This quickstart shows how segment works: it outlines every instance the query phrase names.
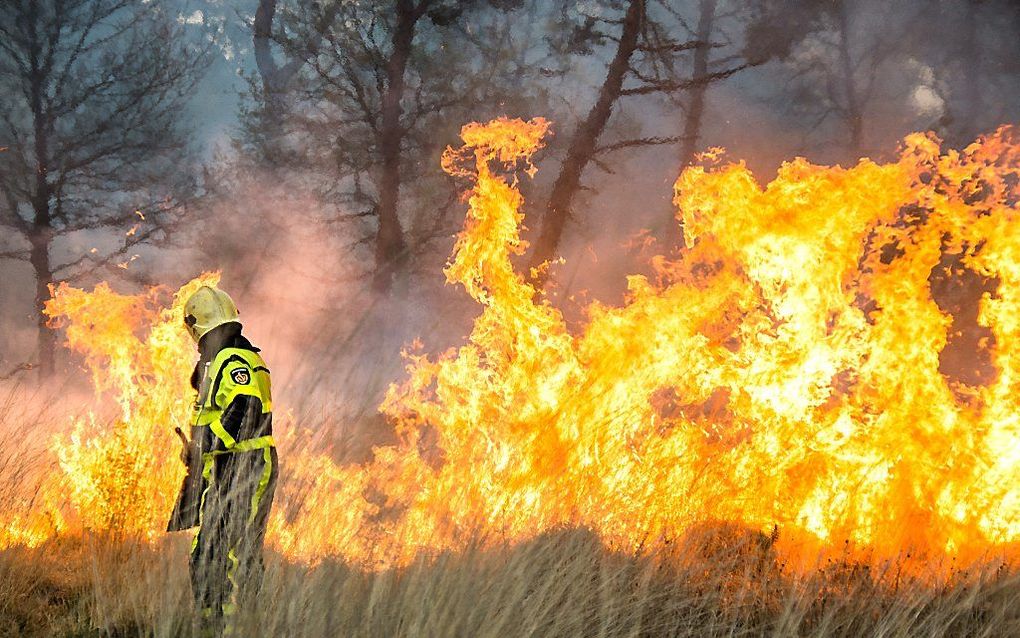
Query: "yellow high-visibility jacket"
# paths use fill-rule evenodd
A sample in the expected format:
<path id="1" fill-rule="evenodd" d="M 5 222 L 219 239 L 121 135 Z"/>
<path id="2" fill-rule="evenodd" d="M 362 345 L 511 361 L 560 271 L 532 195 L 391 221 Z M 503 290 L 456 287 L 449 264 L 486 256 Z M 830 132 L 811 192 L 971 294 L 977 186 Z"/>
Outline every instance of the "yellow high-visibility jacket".
<path id="1" fill-rule="evenodd" d="M 228 346 L 222 350 L 202 369 L 193 415 L 188 463 L 188 474 L 183 484 L 168 526 L 168 531 L 179 531 L 199 525 L 202 497 L 214 476 L 216 458 L 224 455 L 261 450 L 266 456 L 267 472 L 271 472 L 270 449 L 275 445 L 272 436 L 272 399 L 270 373 L 261 356 L 253 350 Z"/>
<path id="2" fill-rule="evenodd" d="M 208 427 L 213 436 L 212 447 L 204 452 L 232 450 L 238 442 L 271 435 L 271 421 L 272 403 L 270 373 L 258 352 L 229 346 L 220 351 L 209 365 L 199 391 L 199 396 L 195 406 L 194 428 Z M 224 421 L 224 414 L 238 396 L 250 396 L 259 400 L 261 410 L 254 421 L 230 419 Z"/>

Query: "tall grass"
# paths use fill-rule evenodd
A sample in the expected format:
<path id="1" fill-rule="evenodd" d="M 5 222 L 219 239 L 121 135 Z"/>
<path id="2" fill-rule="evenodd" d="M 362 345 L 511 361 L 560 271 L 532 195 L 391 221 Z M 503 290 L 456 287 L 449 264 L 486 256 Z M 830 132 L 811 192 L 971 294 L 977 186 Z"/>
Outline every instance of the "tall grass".
<path id="1" fill-rule="evenodd" d="M 802 576 L 785 574 L 751 533 L 732 535 L 729 549 L 716 544 L 709 553 L 692 538 L 666 553 L 640 555 L 612 552 L 587 530 L 566 528 L 515 546 L 481 548 L 424 559 L 401 569 L 370 573 L 328 560 L 315 566 L 297 565 L 271 553 L 259 602 L 240 617 L 241 636 L 468 636 L 472 637 L 543 636 L 595 636 L 603 638 L 657 636 L 1002 636 L 1020 635 L 1020 578 L 1004 569 L 990 569 L 941 585 L 914 579 L 893 585 L 852 564 L 831 564 Z M 186 538 L 170 538 L 158 546 L 93 537 L 51 542 L 34 550 L 7 550 L 0 555 L 0 636 L 189 636 L 191 631 Z"/>
<path id="2" fill-rule="evenodd" d="M 880 568 L 830 559 L 810 570 L 793 572 L 783 565 L 767 536 L 731 524 L 706 525 L 677 540 L 638 552 L 614 550 L 585 528 L 560 529 L 514 545 L 480 538 L 462 551 L 423 558 L 403 568 L 372 573 L 328 559 L 314 565 L 297 564 L 267 550 L 267 570 L 258 602 L 239 617 L 240 636 L 304 637 L 464 636 L 482 638 L 576 636 L 607 638 L 672 636 L 1020 636 L 1020 574 L 995 561 L 945 580 L 902 576 L 895 561 Z M 0 550 L 0 636 L 115 637 L 172 637 L 193 635 L 188 563 L 189 533 L 169 535 L 154 544 L 119 535 L 84 534 L 53 539 L 36 548 L 12 547 Z M 10 433 L 30 431 L 29 420 L 3 421 L 13 408 L 9 403 L 0 417 L 0 512 L 31 507 L 32 477 L 51 470 L 44 455 L 25 455 L 23 442 Z"/>

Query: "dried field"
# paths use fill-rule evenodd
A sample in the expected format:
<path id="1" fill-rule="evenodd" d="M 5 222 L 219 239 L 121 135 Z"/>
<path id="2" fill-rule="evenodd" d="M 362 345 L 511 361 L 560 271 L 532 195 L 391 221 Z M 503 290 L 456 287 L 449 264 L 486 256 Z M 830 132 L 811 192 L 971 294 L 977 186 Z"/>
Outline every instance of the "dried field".
<path id="1" fill-rule="evenodd" d="M 946 580 L 906 575 L 925 569 L 905 558 L 872 568 L 847 561 L 827 560 L 810 570 L 794 570 L 785 566 L 770 537 L 729 524 L 702 526 L 683 538 L 638 551 L 613 551 L 586 529 L 561 529 L 514 545 L 480 537 L 465 544 L 466 550 L 419 559 L 404 567 L 372 572 L 329 559 L 311 566 L 267 550 L 267 571 L 259 606 L 242 614 L 242 636 L 468 636 L 472 637 L 559 636 L 639 637 L 648 636 L 1002 636 L 1020 633 L 1020 575 L 999 563 L 955 574 Z M 79 533 L 51 539 L 34 548 L 12 547 L 0 551 L 0 636 L 149 636 L 191 636 L 191 604 L 187 568 L 188 534 L 167 535 L 151 543 L 115 535 Z M 7 436 L 0 465 L 0 506 L 7 514 L 31 504 L 22 491 L 42 468 L 42 456 L 12 454 L 13 440 Z"/>
<path id="2" fill-rule="evenodd" d="M 488 637 L 535 636 L 1008 636 L 1020 632 L 1020 578 L 1001 569 L 972 574 L 949 585 L 933 586 L 914 581 L 878 583 L 866 570 L 832 562 L 805 576 L 784 575 L 754 535 L 728 534 L 699 549 L 686 544 L 671 555 L 638 556 L 614 553 L 584 530 L 564 530 L 509 548 L 444 555 L 392 571 L 365 573 L 330 561 L 309 569 L 270 554 L 261 605 L 243 616 L 243 636 L 465 636 Z M 92 537 L 52 541 L 34 550 L 7 550 L 0 554 L 0 636 L 189 636 L 190 606 L 186 566 L 186 544 L 174 538 L 152 547 L 129 542 Z"/>

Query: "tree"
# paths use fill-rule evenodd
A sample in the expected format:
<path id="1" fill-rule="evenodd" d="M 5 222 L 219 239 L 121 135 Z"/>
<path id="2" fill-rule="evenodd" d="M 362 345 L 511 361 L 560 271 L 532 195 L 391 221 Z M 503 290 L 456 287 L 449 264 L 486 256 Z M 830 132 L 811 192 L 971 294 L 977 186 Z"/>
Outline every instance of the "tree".
<path id="1" fill-rule="evenodd" d="M 419 178 L 429 175 L 428 183 L 442 178 L 436 162 L 424 158 L 436 155 L 447 130 L 463 123 L 450 116 L 455 107 L 471 102 L 485 82 L 486 74 L 471 72 L 470 41 L 459 28 L 470 14 L 488 6 L 500 5 L 497 10 L 514 10 L 516 2 L 453 2 L 444 0 L 395 0 L 387 3 L 335 2 L 290 7 L 278 14 L 279 24 L 272 35 L 298 72 L 288 78 L 289 101 L 285 144 L 309 169 L 326 170 L 321 196 L 343 210 L 334 221 L 349 223 L 367 222 L 374 225 L 366 235 L 357 239 L 351 247 L 367 245 L 372 248 L 372 280 L 375 291 L 389 292 L 396 274 L 402 271 L 420 238 L 409 239 L 400 207 L 410 183 L 421 193 L 426 188 Z M 440 200 L 453 203 L 447 191 Z M 260 125 L 249 120 L 249 131 Z"/>
<path id="2" fill-rule="evenodd" d="M 701 149 L 700 141 L 706 107 L 707 92 L 713 83 L 726 79 L 741 71 L 763 64 L 775 56 L 777 42 L 772 42 L 764 49 L 752 36 L 763 29 L 771 28 L 769 15 L 760 4 L 749 0 L 699 0 L 696 20 L 692 21 L 678 11 L 675 16 L 680 24 L 699 45 L 693 49 L 690 58 L 689 86 L 684 93 L 680 106 L 684 115 L 679 147 L 680 167 L 687 167 Z M 786 24 L 786 38 L 791 37 L 790 25 Z M 802 7 L 811 3 L 802 3 Z"/>
<path id="3" fill-rule="evenodd" d="M 698 44 L 691 53 L 688 88 L 678 97 L 677 104 L 682 115 L 682 130 L 679 141 L 679 165 L 681 170 L 691 164 L 703 147 L 701 140 L 709 88 L 716 82 L 723 81 L 739 72 L 765 63 L 778 53 L 777 46 L 784 49 L 795 28 L 785 19 L 781 36 L 777 33 L 770 14 L 771 3 L 748 0 L 699 0 L 693 20 L 678 9 L 673 12 L 677 22 Z M 670 218 L 668 240 L 670 246 L 683 245 L 683 229 Z M 771 32 L 771 40 L 766 43 L 755 37 L 764 30 Z M 811 2 L 801 2 L 802 12 Z"/>
<path id="4" fill-rule="evenodd" d="M 253 52 L 261 84 L 259 88 L 260 108 L 257 113 L 261 119 L 259 128 L 262 142 L 261 157 L 272 165 L 281 164 L 279 141 L 284 134 L 284 120 L 290 107 L 289 102 L 290 93 L 301 67 L 318 54 L 321 39 L 315 38 L 300 49 L 291 48 L 292 55 L 282 64 L 278 62 L 273 50 L 274 42 L 286 42 L 286 34 L 274 34 L 274 23 L 277 11 L 277 0 L 259 0 L 252 25 Z M 333 3 L 315 17 L 312 34 L 321 34 L 335 18 L 340 7 L 340 3 Z"/>
<path id="5" fill-rule="evenodd" d="M 197 81 L 203 51 L 185 42 L 180 24 L 161 2 L 138 3 L 127 0 L 14 0 L 0 14 L 0 89 L 4 102 L 0 122 L 0 184 L 0 224 L 8 230 L 0 257 L 29 261 L 35 278 L 35 309 L 38 327 L 38 364 L 42 374 L 51 372 L 54 364 L 54 338 L 42 313 L 49 285 L 74 273 L 113 264 L 137 245 L 161 235 L 175 212 L 174 195 L 188 176 L 177 169 L 186 150 L 181 124 L 186 102 Z M 73 258 L 57 242 L 82 231 L 119 229 L 128 234 L 118 247 Z"/>
<path id="6" fill-rule="evenodd" d="M 616 104 L 623 97 L 673 94 L 700 87 L 729 77 L 751 65 L 742 63 L 713 70 L 708 68 L 707 53 L 697 53 L 711 48 L 712 42 L 697 37 L 711 31 L 711 16 L 707 16 L 707 25 L 686 39 L 676 37 L 667 21 L 681 17 L 668 0 L 630 0 L 621 6 L 618 2 L 608 3 L 608 8 L 623 12 L 622 17 L 590 16 L 574 30 L 568 45 L 578 53 L 590 53 L 592 44 L 608 41 L 615 43 L 615 48 L 592 107 L 571 134 L 567 152 L 551 191 L 541 222 L 541 229 L 535 243 L 530 266 L 543 278 L 542 265 L 554 258 L 575 198 L 581 189 L 583 172 L 601 154 L 626 148 L 662 144 L 675 144 L 683 140 L 683 136 L 652 136 L 600 145 L 599 141 L 609 123 Z M 694 74 L 686 77 L 678 75 L 675 57 L 691 52 L 695 54 Z M 619 35 L 611 35 L 602 30 L 619 24 Z M 700 112 L 696 123 L 700 127 Z M 714 2 L 710 7 L 714 15 Z"/>
<path id="7" fill-rule="evenodd" d="M 705 98 L 709 84 L 704 82 L 697 84 L 689 89 L 689 99 L 686 105 L 682 137 L 680 144 L 680 164 L 683 168 L 692 162 L 697 151 L 705 105 Z M 718 0 L 699 0 L 699 15 L 695 35 L 698 41 L 705 44 L 696 48 L 693 57 L 692 79 L 707 76 L 709 67 L 711 47 L 709 46 L 717 17 Z"/>
<path id="8" fill-rule="evenodd" d="M 621 95 L 625 78 L 630 71 L 631 59 L 638 47 L 639 36 L 646 15 L 645 0 L 631 0 L 627 5 L 613 58 L 609 62 L 605 78 L 599 90 L 595 101 L 585 118 L 579 122 L 570 139 L 569 147 L 551 191 L 539 234 L 535 244 L 531 265 L 535 269 L 552 259 L 557 248 L 574 198 L 580 187 L 582 172 L 594 157 L 598 141 L 608 122 L 615 104 Z M 585 22 L 584 31 L 588 37 L 599 37 L 591 35 L 597 20 L 592 18 Z"/>
<path id="9" fill-rule="evenodd" d="M 880 95 L 886 102 L 905 97 L 902 93 L 907 83 L 891 80 L 890 74 L 904 70 L 895 68 L 893 64 L 904 50 L 905 32 L 893 25 L 897 23 L 910 24 L 915 21 L 906 16 L 901 7 L 886 0 L 871 0 L 855 3 L 836 0 L 816 5 L 815 23 L 787 60 L 792 73 L 793 100 L 795 115 L 808 121 L 805 132 L 811 134 L 833 123 L 840 129 L 836 136 L 847 151 L 846 158 L 854 162 L 868 151 L 868 112 Z"/>

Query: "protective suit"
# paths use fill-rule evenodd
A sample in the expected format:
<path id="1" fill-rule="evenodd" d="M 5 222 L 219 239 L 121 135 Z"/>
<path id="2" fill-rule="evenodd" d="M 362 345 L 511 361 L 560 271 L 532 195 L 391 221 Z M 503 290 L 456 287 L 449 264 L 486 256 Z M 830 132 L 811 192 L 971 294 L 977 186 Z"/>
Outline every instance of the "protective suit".
<path id="1" fill-rule="evenodd" d="M 272 405 L 270 373 L 257 349 L 242 335 L 236 307 L 224 291 L 204 286 L 185 305 L 185 322 L 191 335 L 198 341 L 200 357 L 191 378 L 197 394 L 186 455 L 188 472 L 168 526 L 169 532 L 198 527 L 192 546 L 190 564 L 193 596 L 204 634 L 233 634 L 232 618 L 256 593 L 262 578 L 262 545 L 278 473 L 277 453 L 272 436 Z"/>

